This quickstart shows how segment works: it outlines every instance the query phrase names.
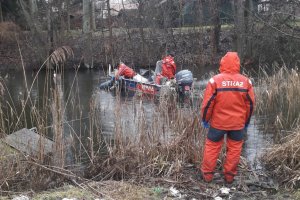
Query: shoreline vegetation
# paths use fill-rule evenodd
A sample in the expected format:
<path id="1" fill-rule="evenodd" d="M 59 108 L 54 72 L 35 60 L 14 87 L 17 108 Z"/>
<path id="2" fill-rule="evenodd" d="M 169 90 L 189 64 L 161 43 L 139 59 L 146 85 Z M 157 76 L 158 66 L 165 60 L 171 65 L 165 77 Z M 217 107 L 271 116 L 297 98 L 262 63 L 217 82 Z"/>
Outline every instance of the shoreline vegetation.
<path id="1" fill-rule="evenodd" d="M 120 94 L 116 95 L 114 134 L 108 139 L 102 135 L 101 121 L 106 120 L 100 117 L 102 111 L 94 96 L 90 101 L 88 139 L 78 133 L 72 133 L 72 139 L 63 137 L 63 114 L 67 109 L 62 100 L 61 81 L 62 76 L 56 75 L 54 83 L 46 90 L 43 99 L 51 99 L 42 105 L 38 105 L 31 99 L 30 95 L 24 96 L 21 114 L 15 109 L 16 105 L 4 100 L 4 95 L 9 93 L 9 89 L 5 87 L 5 81 L 1 77 L 1 102 L 0 106 L 1 138 L 13 130 L 23 127 L 28 119 L 24 113 L 28 111 L 28 105 L 32 108 L 30 114 L 31 124 L 36 124 L 38 133 L 45 136 L 49 136 L 49 131 L 45 128 L 48 116 L 52 116 L 55 147 L 52 155 L 43 156 L 44 147 L 41 141 L 40 155 L 35 157 L 25 155 L 10 148 L 5 145 L 0 145 L 0 176 L 1 196 L 13 197 L 11 195 L 25 194 L 31 197 L 40 198 L 38 192 L 63 187 L 70 187 L 70 194 L 57 194 L 57 195 L 80 198 L 88 192 L 91 196 L 85 198 L 95 199 L 100 197 L 106 199 L 131 199 L 136 193 L 137 199 L 188 198 L 195 198 L 210 199 L 219 196 L 227 198 L 230 194 L 234 199 L 242 199 L 264 198 L 270 195 L 275 198 L 281 195 L 296 199 L 299 185 L 299 164 L 300 160 L 299 147 L 299 98 L 299 77 L 297 69 L 288 69 L 283 67 L 276 70 L 270 75 L 263 70 L 258 75 L 258 80 L 255 86 L 257 103 L 255 116 L 264 116 L 269 120 L 260 121 L 265 128 L 264 132 L 274 134 L 274 146 L 266 150 L 262 157 L 261 161 L 266 169 L 258 172 L 252 169 L 245 158 L 241 159 L 239 175 L 233 185 L 229 186 L 225 184 L 220 173 L 221 163 L 224 157 L 224 150 L 218 163 L 216 178 L 211 184 L 204 183 L 200 177 L 198 167 L 201 160 L 201 154 L 205 137 L 205 130 L 200 126 L 197 109 L 178 107 L 175 98 L 168 96 L 160 99 L 159 103 L 154 105 L 151 121 L 147 120 L 147 114 L 139 97 L 135 97 L 127 110 L 134 111 L 132 118 L 123 118 L 127 115 L 121 108 L 121 101 Z M 57 65 L 73 53 L 69 49 L 62 47 L 53 53 L 48 59 Z M 65 162 L 66 150 L 73 146 L 75 164 L 69 165 Z M 67 104 L 77 105 L 78 94 L 69 92 Z M 116 185 L 122 185 L 120 191 L 114 194 L 110 191 Z M 80 115 L 80 107 L 75 106 L 73 112 L 74 117 Z M 230 187 L 230 193 L 222 193 L 221 187 Z M 45 199 L 56 199 L 47 193 Z M 26 86 L 29 95 L 32 86 Z M 50 70 L 47 79 L 51 79 L 52 74 Z M 201 104 L 201 96 L 197 105 Z M 116 198 L 112 195 L 121 195 Z M 75 85 L 72 91 L 76 91 Z M 76 188 L 74 193 L 72 187 Z M 76 145 L 80 146 L 79 151 Z"/>

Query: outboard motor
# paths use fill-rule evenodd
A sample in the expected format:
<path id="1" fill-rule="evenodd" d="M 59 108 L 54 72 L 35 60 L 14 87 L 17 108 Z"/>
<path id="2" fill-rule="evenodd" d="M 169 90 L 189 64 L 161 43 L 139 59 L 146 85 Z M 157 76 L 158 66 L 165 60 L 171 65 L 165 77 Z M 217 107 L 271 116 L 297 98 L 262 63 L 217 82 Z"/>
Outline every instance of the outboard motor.
<path id="1" fill-rule="evenodd" d="M 179 98 L 181 101 L 187 99 L 185 98 L 189 98 L 191 93 L 193 81 L 193 75 L 191 71 L 187 70 L 182 70 L 175 74 L 175 76 L 177 85 L 177 89 L 179 94 Z"/>

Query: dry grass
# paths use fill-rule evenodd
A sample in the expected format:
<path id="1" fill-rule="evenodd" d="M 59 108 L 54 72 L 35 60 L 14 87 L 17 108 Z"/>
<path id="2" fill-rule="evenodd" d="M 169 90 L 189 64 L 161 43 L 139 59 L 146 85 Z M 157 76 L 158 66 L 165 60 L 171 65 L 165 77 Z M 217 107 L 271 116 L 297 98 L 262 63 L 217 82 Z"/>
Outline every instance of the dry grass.
<path id="1" fill-rule="evenodd" d="M 25 80 L 25 86 L 26 92 L 20 102 L 14 102 L 6 85 L 5 80 L 1 79 L 0 90 L 1 94 L 0 103 L 1 125 L 0 123 L 1 136 L 3 137 L 23 127 L 36 126 L 39 133 L 44 136 L 49 137 L 53 135 L 49 126 L 49 121 L 53 121 L 57 127 L 62 127 L 62 124 L 65 122 L 63 117 L 59 118 L 59 120 L 50 119 L 52 105 L 54 109 L 53 113 L 59 110 L 58 115 L 62 113 L 64 108 L 53 106 L 53 101 L 57 106 L 60 102 L 54 100 L 58 98 L 56 94 L 58 89 L 51 87 L 51 82 L 52 75 L 51 71 L 47 71 L 44 84 L 42 103 L 32 98 L 31 93 L 33 86 L 37 84 L 38 80 L 37 77 L 44 65 L 42 65 L 34 78 L 32 85 L 28 87 L 26 77 Z M 0 155 L 1 158 L 0 163 L 0 186 L 2 194 L 7 194 L 30 189 L 39 190 L 43 190 L 54 187 L 59 186 L 64 182 L 70 180 L 70 177 L 77 177 L 71 171 L 58 167 L 52 166 L 53 161 L 51 159 L 50 155 L 43 155 L 44 149 L 42 141 L 39 148 L 40 155 L 33 157 L 20 153 L 16 156 L 6 156 L 9 155 L 1 146 Z M 62 47 L 54 51 L 44 64 L 50 59 L 56 65 L 65 62 L 66 60 L 72 53 L 71 49 L 67 47 Z M 66 142 L 60 140 L 59 142 L 63 143 L 64 149 L 73 144 L 71 140 Z M 64 163 L 64 156 L 59 163 Z M 52 89 L 53 93 L 50 92 L 50 88 Z M 53 129 L 54 133 L 57 129 Z M 24 70 L 24 76 L 26 75 Z M 58 151 L 61 149 L 55 149 Z"/>
<path id="2" fill-rule="evenodd" d="M 89 200 L 102 199 L 115 200 L 119 199 L 126 200 L 142 199 L 153 200 L 165 199 L 172 199 L 167 197 L 168 193 L 160 188 L 157 190 L 148 187 L 138 186 L 133 183 L 120 181 L 109 181 L 95 182 L 91 181 L 91 182 L 83 184 L 82 186 L 77 187 L 70 185 L 66 185 L 62 187 L 57 189 L 53 189 L 36 194 L 33 192 L 27 192 L 26 196 L 30 197 L 30 199 L 35 200 L 47 199 L 48 200 L 54 200 L 66 198 L 68 199 Z M 10 198 L 0 197 L 2 199 L 8 199 Z M 11 197 L 18 196 L 17 194 Z M 25 193 L 22 194 L 25 195 Z"/>
<path id="3" fill-rule="evenodd" d="M 257 102 L 256 105 L 256 110 L 259 116 L 264 116 L 264 121 L 261 123 L 264 123 L 267 131 L 275 130 L 276 133 L 282 132 L 282 130 L 292 130 L 299 125 L 300 115 L 300 77 L 297 69 L 289 69 L 282 67 L 284 68 L 277 68 L 276 73 L 270 76 L 264 71 L 262 71 L 257 84 L 256 97 Z"/>
<path id="4" fill-rule="evenodd" d="M 74 57 L 74 54 L 72 49 L 68 46 L 63 46 L 56 49 L 56 50 L 51 53 L 50 58 L 49 58 L 51 63 L 56 65 L 57 66 L 67 61 L 69 57 Z"/>
<path id="5" fill-rule="evenodd" d="M 10 41 L 8 42 L 15 40 L 15 34 L 19 33 L 21 29 L 20 28 L 19 26 L 12 22 L 4 22 L 0 23 L 0 40 L 1 42 L 5 42 Z"/>
<path id="6" fill-rule="evenodd" d="M 185 165 L 189 163 L 199 163 L 201 159 L 201 154 L 205 135 L 200 133 L 204 130 L 199 125 L 197 115 L 190 110 L 178 109 L 175 104 L 169 102 L 168 106 L 165 106 L 165 102 L 161 101 L 152 114 L 151 120 L 147 120 L 147 114 L 143 106 L 142 101 L 133 104 L 134 108 L 129 110 L 135 110 L 133 118 L 125 120 L 120 118 L 125 109 L 121 109 L 119 104 L 116 105 L 115 136 L 112 141 L 107 142 L 108 155 L 103 157 L 97 157 L 88 170 L 87 177 L 97 180 L 103 180 L 112 179 L 116 180 L 129 179 L 146 179 L 150 177 L 159 177 L 170 178 L 174 180 L 180 180 L 183 175 L 182 170 Z M 128 122 L 134 123 L 131 129 L 128 125 Z"/>
<path id="7" fill-rule="evenodd" d="M 91 182 L 87 184 L 84 188 L 88 189 L 89 191 L 92 187 L 94 191 L 98 191 L 104 199 L 117 199 L 130 200 L 147 199 L 152 200 L 159 199 L 163 199 L 152 189 L 147 187 L 139 186 L 133 183 L 120 181 L 104 181 L 100 183 L 98 182 Z"/>
<path id="8" fill-rule="evenodd" d="M 56 174 L 45 170 L 34 165 L 29 163 L 28 157 L 23 156 L 22 154 L 2 143 L 0 143 L 0 186 L 1 190 L 0 195 L 6 195 L 14 192 L 15 191 L 19 191 L 26 190 L 29 188 L 44 189 L 48 187 L 52 184 L 58 186 L 56 180 L 60 177 L 55 178 Z"/>
<path id="9" fill-rule="evenodd" d="M 270 150 L 269 148 L 262 158 L 262 161 L 273 176 L 278 177 L 280 181 L 288 187 L 292 187 L 292 188 L 300 186 L 300 133 L 300 129 L 294 132 L 294 133 L 283 139 L 281 144 L 274 145 Z"/>
<path id="10" fill-rule="evenodd" d="M 260 123 L 264 124 L 266 133 L 274 133 L 274 139 L 275 145 L 269 149 L 264 154 L 261 159 L 269 172 L 274 176 L 278 178 L 280 182 L 288 187 L 299 187 L 300 175 L 300 150 L 299 146 L 300 140 L 299 124 L 300 116 L 300 79 L 298 69 L 276 68 L 274 75 L 269 75 L 263 70 L 256 88 L 257 110 L 258 115 L 263 117 Z"/>
<path id="11" fill-rule="evenodd" d="M 90 103 L 90 114 L 89 139 L 87 145 L 85 136 L 80 133 L 72 133 L 72 137 L 76 138 L 80 150 L 75 153 L 75 161 L 82 161 L 81 157 L 84 153 L 88 157 L 87 161 L 90 166 L 86 175 L 89 178 L 96 180 L 105 180 L 112 179 L 116 180 L 129 179 L 140 181 L 145 180 L 150 177 L 156 177 L 169 178 L 175 181 L 181 180 L 184 175 L 183 169 L 186 164 L 193 163 L 198 164 L 201 160 L 202 145 L 206 134 L 202 134 L 203 129 L 199 125 L 197 115 L 190 109 L 177 107 L 176 99 L 165 97 L 160 99 L 161 103 L 155 106 L 153 113 L 149 113 L 145 110 L 142 99 L 134 99 L 132 103 L 126 104 L 120 100 L 120 96 L 117 95 L 115 109 L 115 134 L 112 140 L 107 139 L 103 140 L 101 133 L 101 126 L 99 117 L 102 111 L 98 109 L 97 101 L 92 99 Z M 38 191 L 59 186 L 64 182 L 75 179 L 80 180 L 85 180 L 80 174 L 76 175 L 76 171 L 68 170 L 58 167 L 52 166 L 52 160 L 46 157 L 33 158 L 20 154 L 17 159 L 15 157 L 0 163 L 1 169 L 0 185 L 1 189 L 5 195 L 30 189 Z M 41 118 L 47 116 L 35 111 L 31 118 Z M 43 131 L 46 124 L 44 122 L 39 124 L 39 132 L 46 135 Z M 62 143 L 66 149 L 68 145 L 76 145 L 67 140 Z M 51 109 L 51 101 L 45 106 L 44 110 Z M 23 125 L 23 119 L 20 119 L 19 126 Z M 121 108 L 125 105 L 129 106 L 126 109 Z M 56 124 L 64 123 L 57 121 Z M 37 119 L 32 122 L 39 122 Z M 78 145 L 73 148 L 78 149 Z M 6 151 L 2 151 L 5 156 Z"/>

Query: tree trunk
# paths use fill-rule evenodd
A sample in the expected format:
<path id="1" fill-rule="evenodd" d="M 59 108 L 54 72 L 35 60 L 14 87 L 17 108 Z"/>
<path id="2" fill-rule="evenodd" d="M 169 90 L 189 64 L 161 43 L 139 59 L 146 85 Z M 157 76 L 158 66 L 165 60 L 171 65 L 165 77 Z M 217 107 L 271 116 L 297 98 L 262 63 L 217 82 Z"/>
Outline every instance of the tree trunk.
<path id="1" fill-rule="evenodd" d="M 37 14 L 38 9 L 37 5 L 37 1 L 35 0 L 30 0 L 30 12 L 32 19 L 36 19 L 35 18 Z"/>
<path id="2" fill-rule="evenodd" d="M 217 54 L 219 51 L 219 47 L 220 35 L 221 27 L 219 11 L 220 9 L 220 0 L 211 0 L 210 3 L 210 8 L 212 16 L 212 24 L 213 28 L 211 34 L 211 63 L 214 63 L 216 59 Z"/>
<path id="3" fill-rule="evenodd" d="M 19 0 L 19 3 L 23 12 L 26 21 L 30 28 L 32 38 L 34 43 L 33 44 L 34 48 L 33 48 L 36 52 L 34 53 L 39 56 L 39 60 L 42 61 L 48 56 L 48 52 L 46 48 L 46 47 L 48 44 L 46 40 L 44 39 L 42 30 L 40 24 L 40 23 L 37 17 L 37 8 L 36 0 L 30 0 L 30 7 L 28 11 L 28 3 L 23 0 Z M 36 16 L 36 17 L 33 18 L 33 16 Z"/>
<path id="4" fill-rule="evenodd" d="M 70 0 L 67 0 L 66 2 L 66 6 L 67 20 L 67 30 L 69 33 L 70 29 Z"/>
<path id="5" fill-rule="evenodd" d="M 53 39 L 54 35 L 53 30 L 51 24 L 52 23 L 51 16 L 51 4 L 52 3 L 48 2 L 46 15 L 47 19 L 47 34 L 48 32 L 47 36 L 48 48 L 47 46 L 48 52 L 48 57 L 51 54 L 54 48 L 54 37 Z M 48 60 L 46 64 L 47 68 L 51 69 L 51 65 L 49 59 Z"/>
<path id="6" fill-rule="evenodd" d="M 90 0 L 83 0 L 83 33 L 88 33 L 90 30 Z"/>
<path id="7" fill-rule="evenodd" d="M 179 27 L 183 27 L 185 25 L 185 21 L 183 9 L 183 1 L 180 1 L 179 4 L 179 12 L 180 14 L 179 19 L 180 17 L 179 22 Z"/>
<path id="8" fill-rule="evenodd" d="M 202 0 L 197 0 L 196 3 L 194 10 L 194 15 L 196 16 L 195 23 L 197 25 L 203 25 L 203 17 L 204 19 L 203 13 L 204 13 L 203 9 L 203 5 Z"/>
<path id="9" fill-rule="evenodd" d="M 60 39 L 59 43 L 63 43 L 62 42 L 61 40 L 62 40 L 65 33 L 66 27 L 65 21 L 64 14 L 65 9 L 63 5 L 64 3 L 64 1 L 62 0 L 58 0 L 58 9 L 59 7 L 58 11 L 60 20 L 60 25 L 59 32 L 60 36 L 58 38 Z"/>
<path id="10" fill-rule="evenodd" d="M 85 43 L 83 52 L 84 64 L 86 68 L 93 68 L 93 60 L 91 43 L 92 37 L 91 26 L 90 21 L 91 23 L 91 15 L 90 8 L 91 8 L 90 4 L 90 0 L 83 0 L 83 31 L 84 39 Z"/>
<path id="11" fill-rule="evenodd" d="M 95 0 L 91 0 L 91 28 L 94 32 L 96 29 L 96 22 L 95 17 L 96 19 L 95 14 Z"/>
<path id="12" fill-rule="evenodd" d="M 115 65 L 114 60 L 114 54 L 113 56 L 114 48 L 112 42 L 113 41 L 112 26 L 111 12 L 110 5 L 110 0 L 107 0 L 107 9 L 108 19 L 109 35 L 109 46 L 110 46 L 109 50 L 110 62 L 113 65 Z"/>
<path id="13" fill-rule="evenodd" d="M 0 0 L 0 23 L 4 21 L 3 18 L 2 8 L 2 4 Z"/>
<path id="14" fill-rule="evenodd" d="M 146 60 L 145 43 L 146 43 L 145 40 L 143 25 L 144 22 L 143 17 L 144 4 L 143 0 L 140 0 L 138 6 L 139 23 L 139 30 L 142 42 L 142 53 L 141 51 L 142 59 L 145 60 Z"/>
<path id="15" fill-rule="evenodd" d="M 129 28 L 127 23 L 125 23 L 125 27 L 128 37 L 130 46 L 130 50 L 133 50 L 134 48 L 134 43 L 132 42 L 132 38 L 130 30 L 130 26 Z M 121 1 L 122 5 L 122 7 L 125 11 L 125 7 L 124 0 Z"/>
<path id="16" fill-rule="evenodd" d="M 245 27 L 246 39 L 246 48 L 245 57 L 249 59 L 251 58 L 253 54 L 252 49 L 253 30 L 254 23 L 253 22 L 253 15 L 254 9 L 253 0 L 246 0 L 245 6 L 246 8 Z"/>
<path id="17" fill-rule="evenodd" d="M 245 27 L 244 12 L 244 8 L 243 1 L 239 0 L 234 0 L 233 8 L 234 14 L 235 35 L 234 38 L 234 47 L 236 51 L 237 51 L 240 58 L 242 61 L 244 58 L 244 53 L 245 35 Z"/>
<path id="18" fill-rule="evenodd" d="M 39 28 L 37 27 L 35 22 L 33 21 L 36 19 L 32 18 L 32 6 L 30 6 L 30 10 L 29 12 L 26 8 L 27 6 L 25 2 L 23 1 L 25 0 L 19 0 L 20 4 L 21 7 L 26 20 L 30 28 L 30 30 L 34 33 L 32 34 L 37 34 L 35 33 L 40 31 L 36 30 Z M 30 0 L 31 4 L 33 3 Z"/>

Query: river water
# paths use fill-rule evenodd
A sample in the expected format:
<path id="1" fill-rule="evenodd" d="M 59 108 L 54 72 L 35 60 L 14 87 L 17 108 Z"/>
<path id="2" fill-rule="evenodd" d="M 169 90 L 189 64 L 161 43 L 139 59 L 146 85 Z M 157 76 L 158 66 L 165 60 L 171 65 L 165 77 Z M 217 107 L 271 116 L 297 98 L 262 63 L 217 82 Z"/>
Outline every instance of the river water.
<path id="1" fill-rule="evenodd" d="M 102 133 L 107 136 L 112 136 L 115 130 L 114 123 L 114 112 L 117 99 L 112 93 L 101 90 L 98 89 L 100 83 L 106 80 L 105 72 L 98 70 L 82 70 L 77 72 L 74 70 L 67 70 L 62 75 L 63 79 L 64 103 L 67 108 L 71 110 L 77 107 L 81 110 L 80 114 L 75 114 L 71 112 L 66 112 L 65 120 L 71 122 L 72 129 L 79 130 L 80 134 L 85 134 L 89 126 L 88 119 L 90 108 L 91 98 L 96 96 L 96 103 L 101 109 L 102 121 Z M 257 120 L 253 117 L 249 126 L 244 148 L 243 155 L 251 164 L 253 168 L 260 168 L 258 157 L 268 145 L 270 140 L 263 134 L 259 130 Z M 23 72 L 15 72 L 11 73 L 5 73 L 1 74 L 6 90 L 5 97 L 7 100 L 18 107 L 26 95 L 26 85 Z M 37 74 L 33 72 L 26 72 L 26 81 L 29 89 L 31 87 L 30 95 L 33 102 L 40 102 L 45 92 L 45 86 L 50 87 L 52 82 L 53 72 L 47 72 L 43 71 L 38 74 L 37 79 L 32 83 Z M 120 101 L 122 106 L 126 107 L 129 111 L 125 112 L 123 117 L 128 119 L 128 118 L 132 117 L 130 112 L 131 106 L 134 103 L 130 97 L 123 97 Z M 152 101 L 143 101 L 143 107 L 149 115 L 145 118 L 151 118 L 151 111 L 154 105 Z M 198 88 L 204 88 L 207 80 L 195 82 Z M 27 129 L 37 125 L 35 124 L 26 123 Z M 127 126 L 135 126 L 127 121 Z M 75 122 L 81 118 L 80 123 Z M 51 122 L 49 121 L 49 127 L 51 127 Z M 73 104 L 71 96 L 73 96 Z M 12 127 L 10 130 L 14 130 Z M 47 83 L 50 85 L 45 85 Z"/>

